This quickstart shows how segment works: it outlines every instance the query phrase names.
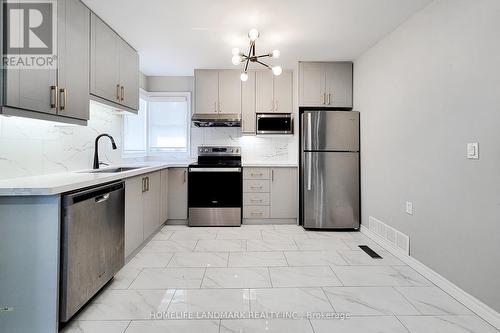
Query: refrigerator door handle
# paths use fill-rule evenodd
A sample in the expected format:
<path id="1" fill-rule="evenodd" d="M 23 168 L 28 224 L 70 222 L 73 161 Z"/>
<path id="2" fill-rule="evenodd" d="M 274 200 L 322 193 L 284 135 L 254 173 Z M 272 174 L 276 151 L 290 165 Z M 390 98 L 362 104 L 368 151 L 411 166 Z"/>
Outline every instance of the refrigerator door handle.
<path id="1" fill-rule="evenodd" d="M 308 153 L 310 154 L 306 154 L 308 162 L 307 169 L 307 190 L 310 191 L 312 190 L 312 154 Z"/>
<path id="2" fill-rule="evenodd" d="M 312 118 L 311 113 L 307 113 L 307 145 L 306 149 L 311 150 L 312 148 Z"/>

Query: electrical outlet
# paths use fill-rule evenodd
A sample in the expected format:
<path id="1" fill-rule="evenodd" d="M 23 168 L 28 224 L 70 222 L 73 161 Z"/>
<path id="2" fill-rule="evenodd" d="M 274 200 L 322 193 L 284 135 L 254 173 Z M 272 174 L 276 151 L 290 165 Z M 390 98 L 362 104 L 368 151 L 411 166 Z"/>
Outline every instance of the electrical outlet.
<path id="1" fill-rule="evenodd" d="M 468 143 L 467 146 L 467 159 L 479 159 L 479 144 L 478 142 L 474 142 L 472 143 Z"/>
<path id="2" fill-rule="evenodd" d="M 407 201 L 406 204 L 406 213 L 410 215 L 413 215 L 413 206 L 412 202 Z"/>

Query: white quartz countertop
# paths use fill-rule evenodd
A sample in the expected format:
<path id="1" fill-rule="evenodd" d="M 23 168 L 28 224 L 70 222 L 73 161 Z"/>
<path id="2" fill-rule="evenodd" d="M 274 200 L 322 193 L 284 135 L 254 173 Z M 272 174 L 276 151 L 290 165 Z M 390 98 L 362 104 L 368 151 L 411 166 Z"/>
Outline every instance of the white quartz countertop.
<path id="1" fill-rule="evenodd" d="M 290 168 L 294 168 L 298 167 L 298 164 L 291 163 L 271 162 L 243 162 L 242 165 L 244 167 L 259 167 L 266 168 L 264 167 L 273 168 L 281 167 Z"/>
<path id="2" fill-rule="evenodd" d="M 174 162 L 149 162 L 129 164 L 121 164 L 117 166 L 104 167 L 100 169 L 120 167 L 140 167 L 137 169 L 115 173 L 85 173 L 86 170 L 45 175 L 0 180 L 0 196 L 27 196 L 50 195 L 55 195 L 97 185 L 124 179 L 167 168 L 180 167 L 186 167 L 193 161 L 176 161 Z"/>
<path id="3" fill-rule="evenodd" d="M 115 173 L 87 173 L 86 170 L 28 177 L 24 177 L 0 180 L 0 196 L 34 196 L 55 195 L 80 189 L 95 186 L 106 183 L 116 181 L 167 168 L 182 167 L 186 167 L 194 161 L 175 161 L 173 162 L 148 162 L 129 164 L 121 164 L 117 166 L 103 167 L 102 169 L 121 167 L 138 167 L 138 169 Z M 298 167 L 298 164 L 264 162 L 243 162 L 242 167 Z"/>

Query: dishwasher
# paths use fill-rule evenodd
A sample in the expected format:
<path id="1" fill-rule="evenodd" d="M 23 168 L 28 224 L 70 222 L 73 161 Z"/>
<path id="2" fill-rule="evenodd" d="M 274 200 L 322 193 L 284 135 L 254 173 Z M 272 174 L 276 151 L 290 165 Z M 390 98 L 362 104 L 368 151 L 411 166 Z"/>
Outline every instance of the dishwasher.
<path id="1" fill-rule="evenodd" d="M 59 322 L 66 322 L 109 281 L 124 265 L 124 253 L 125 189 L 123 181 L 113 183 L 62 195 L 61 264 Z"/>

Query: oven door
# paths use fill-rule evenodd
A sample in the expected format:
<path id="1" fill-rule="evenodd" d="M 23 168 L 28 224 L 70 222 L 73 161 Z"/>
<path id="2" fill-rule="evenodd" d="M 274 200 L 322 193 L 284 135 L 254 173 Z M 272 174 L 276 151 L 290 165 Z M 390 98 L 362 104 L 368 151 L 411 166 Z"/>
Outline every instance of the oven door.
<path id="1" fill-rule="evenodd" d="M 189 168 L 188 191 L 189 226 L 230 226 L 241 225 L 242 205 L 242 175 L 241 168 L 216 167 L 214 168 L 193 167 Z"/>
<path id="2" fill-rule="evenodd" d="M 293 123 L 291 114 L 257 114 L 257 134 L 293 134 Z"/>

